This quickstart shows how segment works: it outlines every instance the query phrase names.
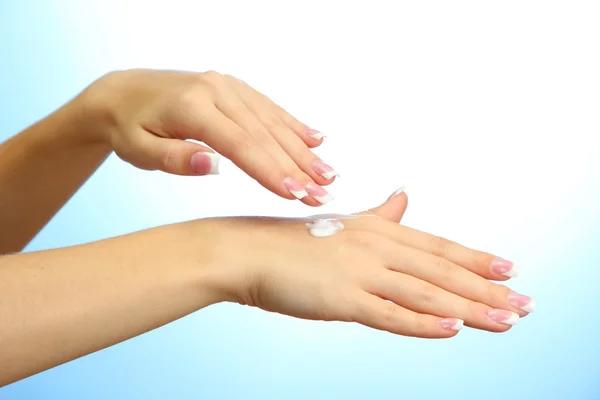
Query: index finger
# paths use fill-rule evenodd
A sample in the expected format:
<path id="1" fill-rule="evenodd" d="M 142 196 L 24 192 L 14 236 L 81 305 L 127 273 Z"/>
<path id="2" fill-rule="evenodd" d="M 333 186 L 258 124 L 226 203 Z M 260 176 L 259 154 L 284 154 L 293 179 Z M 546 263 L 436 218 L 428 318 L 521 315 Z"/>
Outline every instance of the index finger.
<path id="1" fill-rule="evenodd" d="M 414 248 L 447 260 L 487 279 L 499 281 L 505 281 L 517 275 L 517 271 L 512 262 L 486 252 L 475 250 L 438 236 L 433 235 L 380 218 L 369 218 L 361 221 L 362 227 L 368 227 L 393 240 L 400 244 Z"/>
<path id="2" fill-rule="evenodd" d="M 203 116 L 206 120 L 204 124 L 203 140 L 219 153 L 233 162 L 264 187 L 276 194 L 287 199 L 300 199 L 307 196 L 305 189 L 292 179 L 288 175 L 284 169 L 262 146 L 258 141 L 237 124 L 221 113 L 215 106 L 203 108 Z"/>

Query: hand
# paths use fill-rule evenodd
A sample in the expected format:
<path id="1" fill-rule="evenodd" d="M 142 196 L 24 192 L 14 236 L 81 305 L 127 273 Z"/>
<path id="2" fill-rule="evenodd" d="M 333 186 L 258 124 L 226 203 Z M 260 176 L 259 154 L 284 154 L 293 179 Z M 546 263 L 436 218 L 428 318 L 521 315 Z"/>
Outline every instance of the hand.
<path id="1" fill-rule="evenodd" d="M 233 162 L 263 186 L 280 196 L 289 199 L 301 198 L 306 205 L 317 206 L 332 199 L 322 186 L 330 184 L 336 175 L 335 171 L 319 159 L 310 149 L 322 144 L 322 134 L 300 122 L 265 96 L 242 81 L 230 76 L 211 71 L 204 73 L 189 73 L 169 71 L 130 70 L 108 74 L 90 86 L 84 93 L 86 107 L 101 118 L 97 130 L 102 140 L 108 141 L 118 156 L 137 167 L 148 170 L 157 170 L 180 175 L 202 175 L 218 173 L 218 156 L 209 148 L 187 139 L 203 142 Z"/>
<path id="2" fill-rule="evenodd" d="M 365 217 L 342 221 L 346 228 L 330 237 L 318 238 L 310 236 L 304 222 L 296 220 L 266 219 L 215 219 L 210 231 L 220 239 L 215 245 L 216 258 L 222 260 L 221 279 L 229 294 L 229 300 L 304 319 L 350 321 L 401 335 L 431 338 L 453 337 L 463 325 L 493 332 L 505 332 L 521 317 L 532 311 L 535 304 L 531 298 L 510 291 L 507 287 L 487 280 L 507 280 L 512 264 L 487 253 L 469 249 L 460 245 L 398 224 L 407 205 L 406 194 L 398 194 L 379 207 L 368 212 L 381 218 Z"/>

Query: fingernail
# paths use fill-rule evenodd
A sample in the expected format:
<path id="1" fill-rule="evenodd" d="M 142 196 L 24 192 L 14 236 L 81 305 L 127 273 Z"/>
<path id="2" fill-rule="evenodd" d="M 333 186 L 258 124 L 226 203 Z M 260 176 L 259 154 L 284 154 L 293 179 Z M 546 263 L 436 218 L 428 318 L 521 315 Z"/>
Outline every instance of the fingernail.
<path id="1" fill-rule="evenodd" d="M 402 186 L 402 187 L 398 189 L 393 193 L 392 194 L 388 199 L 389 200 L 394 197 L 404 192 L 406 188 L 406 186 Z"/>
<path id="2" fill-rule="evenodd" d="M 509 277 L 515 277 L 518 275 L 518 271 L 512 262 L 499 258 L 495 258 L 491 264 L 491 268 L 492 272 Z"/>
<path id="3" fill-rule="evenodd" d="M 460 319 L 454 318 L 443 318 L 445 319 L 440 319 L 438 322 L 439 324 L 443 329 L 460 331 L 463 327 L 464 325 L 464 321 Z"/>
<path id="4" fill-rule="evenodd" d="M 330 179 L 334 177 L 339 177 L 339 174 L 330 166 L 320 161 L 318 161 L 313 164 L 313 170 L 318 174 L 324 178 L 326 179 Z"/>
<path id="5" fill-rule="evenodd" d="M 515 307 L 520 309 L 529 313 L 533 312 L 535 310 L 536 304 L 535 300 L 527 296 L 511 291 L 508 296 L 509 303 Z"/>
<path id="6" fill-rule="evenodd" d="M 290 178 L 286 178 L 284 181 L 284 186 L 292 195 L 298 199 L 302 199 L 308 195 L 307 191 L 302 187 L 303 186 L 294 180 L 295 179 Z"/>
<path id="7" fill-rule="evenodd" d="M 305 132 L 309 137 L 319 140 L 325 137 L 320 131 L 310 128 L 306 128 Z"/>
<path id="8" fill-rule="evenodd" d="M 333 197 L 322 187 L 314 183 L 310 183 L 306 185 L 306 190 L 311 197 L 312 197 L 322 204 L 325 204 L 333 200 Z"/>
<path id="9" fill-rule="evenodd" d="M 190 162 L 190 168 L 193 173 L 198 174 L 204 175 L 213 174 L 219 174 L 219 165 L 220 157 L 218 154 L 207 152 L 197 152 L 192 155 Z"/>
<path id="10" fill-rule="evenodd" d="M 510 325 L 514 325 L 518 322 L 519 318 L 518 314 L 514 313 L 510 311 L 494 309 L 487 312 L 488 315 L 492 320 L 496 322 Z"/>

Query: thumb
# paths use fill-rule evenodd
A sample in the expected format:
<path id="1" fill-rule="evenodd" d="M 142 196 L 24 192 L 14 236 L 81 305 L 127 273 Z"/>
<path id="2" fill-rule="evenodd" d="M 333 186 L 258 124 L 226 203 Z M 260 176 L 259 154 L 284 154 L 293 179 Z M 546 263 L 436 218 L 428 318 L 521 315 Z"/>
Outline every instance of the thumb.
<path id="1" fill-rule="evenodd" d="M 387 199 L 385 203 L 375 208 L 359 214 L 374 214 L 380 217 L 396 223 L 400 222 L 408 206 L 408 197 L 404 191 L 405 187 L 402 187 L 396 191 Z"/>
<path id="2" fill-rule="evenodd" d="M 140 136 L 137 145 L 140 155 L 134 158 L 139 159 L 143 158 L 137 166 L 147 169 L 160 170 L 171 174 L 192 176 L 199 175 L 219 174 L 218 168 L 220 156 L 211 149 L 198 143 L 177 139 L 159 137 L 146 133 Z"/>

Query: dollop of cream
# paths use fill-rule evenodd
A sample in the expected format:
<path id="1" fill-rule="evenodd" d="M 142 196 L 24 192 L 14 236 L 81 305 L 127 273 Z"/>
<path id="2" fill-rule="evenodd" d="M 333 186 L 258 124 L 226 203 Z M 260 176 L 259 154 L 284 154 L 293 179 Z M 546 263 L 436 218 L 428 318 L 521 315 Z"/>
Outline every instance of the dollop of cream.
<path id="1" fill-rule="evenodd" d="M 341 220 L 355 219 L 362 217 L 376 217 L 376 215 L 365 214 L 361 215 L 343 215 L 329 214 L 327 215 L 319 215 L 307 218 L 311 221 L 306 224 L 310 234 L 315 237 L 326 237 L 331 236 L 344 229 L 344 225 Z"/>
<path id="2" fill-rule="evenodd" d="M 344 229 L 344 225 L 340 220 L 332 219 L 318 219 L 313 222 L 305 224 L 308 228 L 311 235 L 315 237 L 326 237 L 331 236 L 340 231 Z"/>

